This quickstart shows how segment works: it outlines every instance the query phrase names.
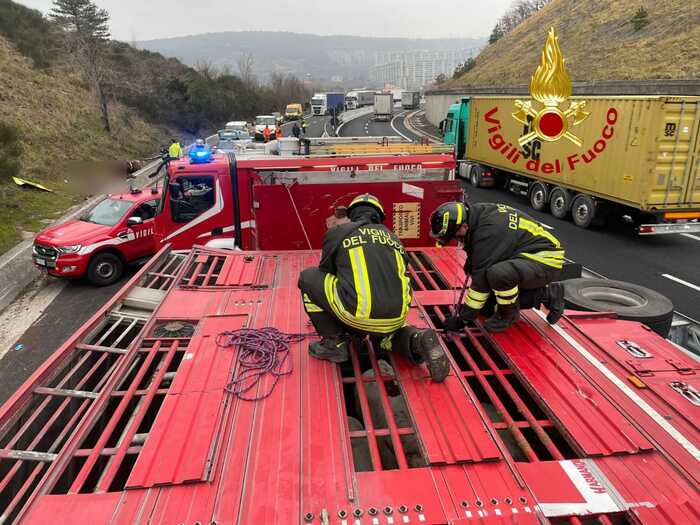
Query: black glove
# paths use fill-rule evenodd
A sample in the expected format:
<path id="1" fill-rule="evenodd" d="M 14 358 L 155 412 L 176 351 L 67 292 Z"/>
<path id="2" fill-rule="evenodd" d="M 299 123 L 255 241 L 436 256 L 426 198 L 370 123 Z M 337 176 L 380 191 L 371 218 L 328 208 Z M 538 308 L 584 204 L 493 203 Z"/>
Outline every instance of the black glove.
<path id="1" fill-rule="evenodd" d="M 444 324 L 444 329 L 448 331 L 459 331 L 463 329 L 467 322 L 471 322 L 475 321 L 480 311 L 476 310 L 465 305 L 462 305 L 457 314 L 447 319 Z"/>

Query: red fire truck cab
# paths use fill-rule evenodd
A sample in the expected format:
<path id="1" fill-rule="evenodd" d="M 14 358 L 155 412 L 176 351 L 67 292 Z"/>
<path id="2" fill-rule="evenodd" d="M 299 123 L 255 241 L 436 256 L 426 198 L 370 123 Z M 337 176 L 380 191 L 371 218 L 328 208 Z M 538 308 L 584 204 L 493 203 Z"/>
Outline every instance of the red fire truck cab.
<path id="1" fill-rule="evenodd" d="M 155 223 L 156 248 L 169 243 L 175 249 L 185 249 L 198 245 L 251 250 L 320 248 L 325 228 L 325 220 L 338 206 L 347 206 L 356 195 L 367 192 L 374 194 L 382 201 L 387 215 L 387 226 L 393 229 L 407 246 L 422 246 L 430 244 L 427 228 L 428 214 L 441 202 L 462 197 L 462 188 L 454 177 L 455 160 L 452 154 L 383 154 L 309 157 L 243 156 L 213 152 L 203 160 L 182 159 L 170 162 L 167 169 L 162 202 Z"/>
<path id="2" fill-rule="evenodd" d="M 160 200 L 160 192 L 155 188 L 149 191 L 133 190 L 125 193 L 109 195 L 79 218 L 43 230 L 35 238 L 33 249 L 33 261 L 36 266 L 54 276 L 61 277 L 86 277 L 92 284 L 103 286 L 116 282 L 121 276 L 126 264 L 149 257 L 156 252 L 153 239 L 154 219 Z"/>

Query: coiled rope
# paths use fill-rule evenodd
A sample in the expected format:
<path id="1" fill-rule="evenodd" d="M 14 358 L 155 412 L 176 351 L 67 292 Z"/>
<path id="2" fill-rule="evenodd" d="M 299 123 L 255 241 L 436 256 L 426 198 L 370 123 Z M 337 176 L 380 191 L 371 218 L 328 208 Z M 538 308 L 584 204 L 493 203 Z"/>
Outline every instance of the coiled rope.
<path id="1" fill-rule="evenodd" d="M 238 347 L 237 361 L 231 381 L 224 387 L 225 391 L 243 400 L 250 401 L 256 401 L 264 399 L 270 396 L 280 378 L 292 373 L 293 367 L 289 354 L 291 344 L 301 341 L 305 338 L 317 334 L 286 334 L 272 327 L 267 327 L 259 329 L 245 328 L 233 331 L 222 332 L 217 335 L 216 344 L 222 348 L 229 348 Z M 259 392 L 257 387 L 261 380 L 268 374 L 275 378 L 264 391 Z"/>

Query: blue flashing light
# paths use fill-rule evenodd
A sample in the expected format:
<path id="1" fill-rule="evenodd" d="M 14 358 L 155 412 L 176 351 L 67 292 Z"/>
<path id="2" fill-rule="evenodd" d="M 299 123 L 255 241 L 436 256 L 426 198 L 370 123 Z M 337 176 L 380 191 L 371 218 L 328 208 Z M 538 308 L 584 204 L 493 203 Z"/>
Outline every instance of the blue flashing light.
<path id="1" fill-rule="evenodd" d="M 194 164 L 201 163 L 208 163 L 212 161 L 213 152 L 205 145 L 196 144 L 196 145 L 192 147 L 189 153 L 190 162 Z"/>

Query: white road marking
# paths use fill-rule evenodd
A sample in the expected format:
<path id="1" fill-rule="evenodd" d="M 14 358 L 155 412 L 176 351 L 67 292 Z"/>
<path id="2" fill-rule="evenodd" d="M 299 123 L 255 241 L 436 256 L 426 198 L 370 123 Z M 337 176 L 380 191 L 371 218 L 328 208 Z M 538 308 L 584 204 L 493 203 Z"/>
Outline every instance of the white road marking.
<path id="1" fill-rule="evenodd" d="M 700 241 L 700 237 L 697 236 L 692 234 L 686 233 L 682 233 L 679 235 L 698 241 Z"/>
<path id="2" fill-rule="evenodd" d="M 664 277 L 671 280 L 688 287 L 697 291 L 700 291 L 700 286 L 690 283 L 679 278 L 668 274 L 660 274 Z"/>
<path id="3" fill-rule="evenodd" d="M 47 284 L 42 280 L 35 281 L 28 290 L 4 310 L 0 316 L 0 359 L 5 354 L 31 325 L 40 318 L 51 303 L 60 293 L 68 283 L 68 279 L 58 279 Z M 25 349 L 24 351 L 33 349 Z"/>
<path id="4" fill-rule="evenodd" d="M 398 131 L 394 124 L 394 121 L 401 116 L 404 116 L 406 112 L 405 111 L 401 113 L 400 113 L 393 117 L 391 121 L 390 120 L 390 125 L 393 131 L 399 136 L 411 142 L 413 140 L 402 133 Z"/>

